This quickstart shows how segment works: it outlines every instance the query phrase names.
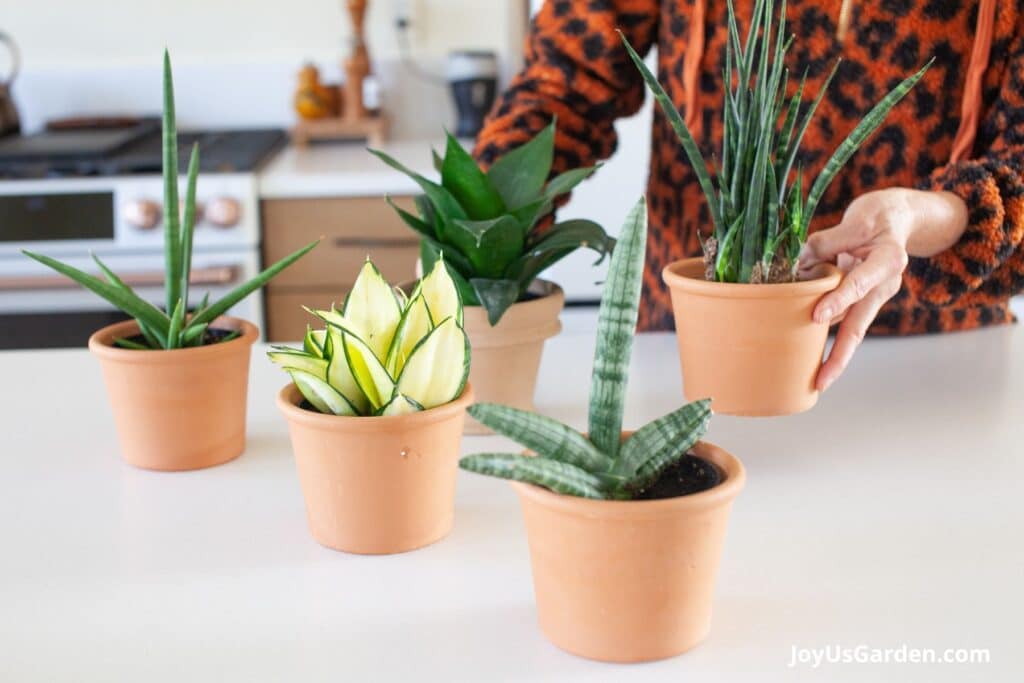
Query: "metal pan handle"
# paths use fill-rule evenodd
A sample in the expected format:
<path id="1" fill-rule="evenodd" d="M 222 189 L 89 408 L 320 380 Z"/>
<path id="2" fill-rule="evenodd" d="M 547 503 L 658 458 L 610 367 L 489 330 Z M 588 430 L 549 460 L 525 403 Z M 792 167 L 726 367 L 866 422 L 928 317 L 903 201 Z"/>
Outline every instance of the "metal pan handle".
<path id="1" fill-rule="evenodd" d="M 74 281 L 59 275 L 43 275 L 41 276 L 8 276 L 0 277 L 0 291 L 54 290 L 73 289 L 80 287 Z M 190 284 L 214 286 L 232 284 L 238 280 L 239 269 L 235 266 L 215 266 L 206 268 L 195 268 L 191 270 Z M 121 278 L 126 284 L 132 287 L 163 286 L 164 282 L 164 270 L 126 273 Z"/>

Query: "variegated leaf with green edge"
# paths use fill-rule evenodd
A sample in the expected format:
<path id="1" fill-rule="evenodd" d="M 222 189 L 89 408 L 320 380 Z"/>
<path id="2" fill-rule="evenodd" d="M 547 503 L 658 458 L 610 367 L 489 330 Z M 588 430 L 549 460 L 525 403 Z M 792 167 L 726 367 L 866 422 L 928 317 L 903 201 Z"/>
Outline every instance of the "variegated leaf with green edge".
<path id="1" fill-rule="evenodd" d="M 541 194 L 553 164 L 556 122 L 554 120 L 532 139 L 506 153 L 492 165 L 487 174 L 502 197 L 506 207 L 511 210 L 516 210 L 536 200 Z"/>
<path id="2" fill-rule="evenodd" d="M 434 242 L 427 240 L 422 240 L 420 246 L 421 262 L 424 272 L 430 272 L 439 260 L 443 260 L 445 266 L 453 280 L 459 292 L 460 298 L 464 306 L 479 305 L 474 290 L 467 279 L 453 263 L 452 254 L 458 252 L 453 247 L 443 251 Z M 466 272 L 472 272 L 473 268 L 469 265 Z M 447 256 L 442 257 L 442 253 L 446 252 Z"/>
<path id="3" fill-rule="evenodd" d="M 326 381 L 327 377 L 328 360 L 297 350 L 278 348 L 267 353 L 270 360 L 286 370 L 298 370 L 309 374 Z"/>
<path id="4" fill-rule="evenodd" d="M 301 370 L 290 370 L 289 372 L 296 386 L 305 399 L 321 413 L 348 416 L 356 416 L 357 412 L 342 395 L 322 379 Z"/>
<path id="5" fill-rule="evenodd" d="M 379 361 L 383 362 L 386 357 L 402 314 L 399 302 L 392 288 L 371 261 L 367 259 L 345 301 L 342 311 L 343 316 L 351 323 L 352 329 L 372 350 Z"/>
<path id="6" fill-rule="evenodd" d="M 410 414 L 424 410 L 424 407 L 408 397 L 400 393 L 396 393 L 390 402 L 381 409 L 378 414 L 382 416 L 397 416 Z"/>
<path id="7" fill-rule="evenodd" d="M 450 317 L 429 332 L 412 350 L 395 384 L 395 392 L 404 395 L 426 409 L 446 404 L 457 398 L 462 392 L 469 374 L 470 360 L 470 347 L 468 337 L 454 318 Z"/>
<path id="8" fill-rule="evenodd" d="M 637 322 L 647 238 L 647 203 L 642 197 L 628 215 L 613 253 L 600 305 L 589 407 L 588 430 L 592 442 L 602 452 L 615 459 L 619 451 L 630 358 Z"/>
<path id="9" fill-rule="evenodd" d="M 329 383 L 346 398 L 359 414 L 367 414 L 370 410 L 370 402 L 355 377 L 344 349 L 341 328 L 328 326 L 325 344 L 325 354 L 329 362 L 327 369 L 327 378 Z"/>
<path id="10" fill-rule="evenodd" d="M 478 220 L 492 219 L 502 214 L 506 208 L 501 196 L 490 179 L 479 167 L 476 162 L 454 137 L 447 133 L 446 150 L 441 169 L 442 185 L 449 190 L 471 218 Z"/>
<path id="11" fill-rule="evenodd" d="M 342 338 L 342 349 L 334 352 L 343 354 L 353 377 L 362 394 L 366 397 L 373 410 L 378 410 L 390 401 L 394 395 L 395 383 L 385 367 L 365 341 L 351 333 L 343 331 Z"/>
<path id="12" fill-rule="evenodd" d="M 468 456 L 461 459 L 459 464 L 462 469 L 477 473 L 541 486 L 557 493 L 579 497 L 595 499 L 605 499 L 612 496 L 602 488 L 603 483 L 600 478 L 574 465 L 545 458 L 503 453 L 482 453 Z"/>
<path id="13" fill-rule="evenodd" d="M 615 472 L 631 480 L 651 474 L 657 475 L 663 469 L 683 455 L 702 438 L 707 429 L 712 412 L 710 398 L 692 402 L 643 426 L 623 442 L 619 457 L 615 464 Z M 635 489 L 641 488 L 649 482 L 643 481 Z"/>
<path id="14" fill-rule="evenodd" d="M 392 376 L 398 376 L 415 346 L 434 328 L 424 295 L 421 293 L 416 295 L 408 305 L 403 313 L 390 347 L 387 356 L 385 365 Z"/>
<path id="15" fill-rule="evenodd" d="M 609 471 L 613 460 L 579 432 L 549 417 L 507 406 L 490 403 L 478 403 L 467 408 L 472 417 L 496 432 L 512 439 L 543 457 L 577 466 L 591 472 Z"/>
<path id="16" fill-rule="evenodd" d="M 459 324 L 463 324 L 463 312 L 460 294 L 455 282 L 445 265 L 443 255 L 433 265 L 426 275 L 419 283 L 411 296 L 422 295 L 434 326 L 443 320 L 453 316 Z"/>
<path id="17" fill-rule="evenodd" d="M 317 330 L 313 330 L 311 326 L 307 325 L 307 331 L 303 341 L 303 347 L 307 353 L 312 354 L 321 358 L 325 358 L 325 346 L 327 339 L 327 329 Z"/>

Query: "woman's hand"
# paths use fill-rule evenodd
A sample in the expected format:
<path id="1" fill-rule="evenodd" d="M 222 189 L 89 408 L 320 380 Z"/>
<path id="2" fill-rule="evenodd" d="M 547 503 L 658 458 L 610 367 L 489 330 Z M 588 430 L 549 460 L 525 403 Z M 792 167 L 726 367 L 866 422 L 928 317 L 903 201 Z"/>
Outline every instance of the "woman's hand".
<path id="1" fill-rule="evenodd" d="M 845 315 L 828 358 L 819 371 L 816 383 L 818 389 L 824 391 L 842 374 L 882 305 L 900 290 L 903 272 L 910 256 L 931 257 L 949 248 L 959 240 L 967 226 L 967 207 L 961 198 L 949 192 L 931 192 L 900 188 L 891 188 L 866 193 L 850 203 L 840 225 L 811 234 L 800 255 L 799 268 L 803 271 L 823 262 L 835 262 L 846 275 L 838 288 L 821 299 L 813 314 L 815 322 L 831 322 Z"/>

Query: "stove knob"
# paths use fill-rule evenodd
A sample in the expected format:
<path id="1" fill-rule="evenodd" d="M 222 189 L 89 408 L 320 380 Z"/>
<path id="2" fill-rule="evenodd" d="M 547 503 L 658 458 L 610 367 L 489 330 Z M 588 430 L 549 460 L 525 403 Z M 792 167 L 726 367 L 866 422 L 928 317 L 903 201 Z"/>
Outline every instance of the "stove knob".
<path id="1" fill-rule="evenodd" d="M 126 204 L 123 211 L 126 222 L 133 227 L 139 230 L 148 231 L 158 226 L 161 220 L 162 211 L 160 205 L 153 200 L 139 199 L 130 202 Z"/>
<path id="2" fill-rule="evenodd" d="M 219 228 L 230 228 L 236 226 L 240 220 L 242 208 L 239 201 L 233 198 L 221 196 L 211 199 L 205 208 L 204 215 L 206 221 Z"/>
<path id="3" fill-rule="evenodd" d="M 202 222 L 204 214 L 205 206 L 202 202 L 196 201 L 195 206 L 195 224 L 197 225 Z M 185 201 L 186 200 L 182 199 L 179 202 L 179 215 L 184 219 Z"/>

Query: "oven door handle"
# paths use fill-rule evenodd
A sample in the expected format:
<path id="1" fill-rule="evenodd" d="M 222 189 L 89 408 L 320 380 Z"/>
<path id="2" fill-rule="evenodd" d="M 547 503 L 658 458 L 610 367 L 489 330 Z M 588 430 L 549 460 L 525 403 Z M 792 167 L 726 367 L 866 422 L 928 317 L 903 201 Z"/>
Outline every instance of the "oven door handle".
<path id="1" fill-rule="evenodd" d="M 0 291 L 53 290 L 77 288 L 79 285 L 72 280 L 59 275 L 45 275 L 41 276 L 0 276 Z M 190 277 L 190 284 L 215 286 L 232 284 L 238 280 L 239 268 L 235 266 L 214 266 L 203 268 L 193 268 Z M 131 287 L 163 286 L 165 279 L 163 270 L 128 273 L 120 276 L 123 282 Z"/>

